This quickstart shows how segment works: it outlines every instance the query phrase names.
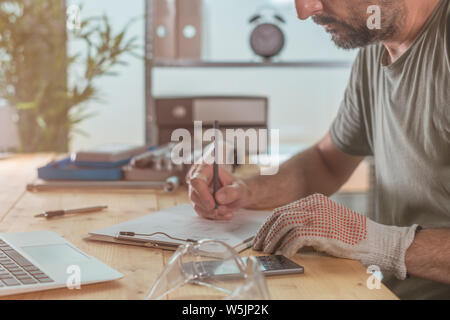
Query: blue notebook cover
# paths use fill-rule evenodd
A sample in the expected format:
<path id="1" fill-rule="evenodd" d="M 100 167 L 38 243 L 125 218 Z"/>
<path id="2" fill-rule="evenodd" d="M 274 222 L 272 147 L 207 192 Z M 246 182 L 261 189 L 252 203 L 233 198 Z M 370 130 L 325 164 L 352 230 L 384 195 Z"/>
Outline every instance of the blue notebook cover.
<path id="1" fill-rule="evenodd" d="M 45 180 L 72 180 L 95 181 L 114 181 L 121 180 L 123 175 L 121 165 L 115 167 L 105 168 L 83 167 L 74 164 L 69 157 L 61 160 L 52 162 L 43 167 L 38 168 L 38 178 Z"/>
<path id="2" fill-rule="evenodd" d="M 111 168 L 115 168 L 123 166 L 129 163 L 131 159 L 132 158 L 130 158 L 115 162 L 100 162 L 80 161 L 75 161 L 71 163 L 74 165 L 80 167 L 98 168 L 99 169 L 104 168 L 106 169 Z"/>

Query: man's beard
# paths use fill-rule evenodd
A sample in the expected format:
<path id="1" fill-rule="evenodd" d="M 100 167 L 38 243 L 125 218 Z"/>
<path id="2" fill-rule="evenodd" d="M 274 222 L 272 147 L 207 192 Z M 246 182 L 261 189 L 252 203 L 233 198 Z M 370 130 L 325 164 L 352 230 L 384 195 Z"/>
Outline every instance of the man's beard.
<path id="1" fill-rule="evenodd" d="M 315 23 L 321 25 L 328 25 L 331 29 L 328 31 L 331 33 L 333 42 L 339 47 L 345 49 L 352 49 L 366 46 L 373 43 L 388 39 L 397 32 L 399 23 L 401 22 L 400 16 L 397 10 L 393 10 L 390 15 L 382 18 L 382 28 L 372 30 L 367 27 L 366 22 L 356 21 L 356 17 L 350 24 L 332 17 L 326 16 L 313 16 L 312 18 Z"/>
<path id="2" fill-rule="evenodd" d="M 366 26 L 360 27 L 355 27 L 342 21 L 340 21 L 332 17 L 320 16 L 315 16 L 311 19 L 317 24 L 322 25 L 327 25 L 331 27 L 329 31 L 332 36 L 333 42 L 339 47 L 345 49 L 352 49 L 365 46 L 372 43 L 376 41 L 376 35 L 372 32 Z"/>

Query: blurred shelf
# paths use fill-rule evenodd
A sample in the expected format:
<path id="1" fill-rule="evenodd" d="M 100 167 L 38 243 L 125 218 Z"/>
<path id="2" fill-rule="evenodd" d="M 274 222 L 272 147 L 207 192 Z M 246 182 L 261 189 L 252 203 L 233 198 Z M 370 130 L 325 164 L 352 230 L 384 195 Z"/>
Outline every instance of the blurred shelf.
<path id="1" fill-rule="evenodd" d="M 284 68 L 288 67 L 299 68 L 347 68 L 352 66 L 352 62 L 348 61 L 290 61 L 268 62 L 237 61 L 210 61 L 188 60 L 168 60 L 158 59 L 152 61 L 152 67 L 155 68 L 254 68 L 259 67 L 268 68 Z"/>
<path id="2" fill-rule="evenodd" d="M 294 60 L 256 61 L 246 57 L 239 58 L 242 60 L 208 60 L 200 58 L 188 59 L 173 59 L 155 58 L 154 24 L 155 14 L 153 6 L 156 0 L 145 0 L 145 89 L 145 127 L 146 143 L 156 145 L 158 140 L 157 119 L 155 107 L 155 99 L 153 89 L 153 85 L 156 80 L 157 74 L 153 70 L 192 69 L 196 69 L 221 68 L 229 71 L 238 72 L 242 69 L 265 70 L 271 70 L 284 68 L 285 70 L 294 69 L 324 70 L 337 69 L 349 69 L 352 65 L 352 61 L 340 60 L 320 60 L 313 57 L 309 60 L 297 60 L 300 58 L 294 58 Z"/>

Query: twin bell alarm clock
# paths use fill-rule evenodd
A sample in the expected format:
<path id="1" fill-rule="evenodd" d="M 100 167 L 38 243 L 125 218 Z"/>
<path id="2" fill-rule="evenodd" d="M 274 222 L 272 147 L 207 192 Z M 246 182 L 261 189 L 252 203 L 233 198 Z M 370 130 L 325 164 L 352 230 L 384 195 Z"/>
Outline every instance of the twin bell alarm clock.
<path id="1" fill-rule="evenodd" d="M 250 45 L 253 52 L 265 60 L 269 60 L 274 57 L 280 54 L 285 46 L 286 41 L 282 26 L 286 23 L 285 19 L 273 8 L 264 8 L 257 14 L 250 18 L 249 23 L 254 26 L 251 32 L 250 39 Z"/>

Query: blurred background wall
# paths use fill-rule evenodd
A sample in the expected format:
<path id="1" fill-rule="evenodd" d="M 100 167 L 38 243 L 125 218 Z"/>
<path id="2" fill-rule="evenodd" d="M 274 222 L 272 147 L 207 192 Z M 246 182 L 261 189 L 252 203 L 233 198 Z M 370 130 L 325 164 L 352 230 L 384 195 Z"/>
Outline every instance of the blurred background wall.
<path id="1" fill-rule="evenodd" d="M 292 150 L 311 144 L 324 135 L 337 112 L 349 76 L 350 68 L 326 69 L 314 68 L 269 68 L 235 69 L 158 69 L 154 71 L 154 95 L 265 95 L 270 98 L 270 109 L 269 124 L 271 128 L 280 129 L 282 148 Z M 284 29 L 287 37 L 286 49 L 276 60 L 334 60 L 353 61 L 357 52 L 340 50 L 336 48 L 325 31 L 311 21 L 301 21 L 297 19 L 293 0 L 205 0 L 204 21 L 203 57 L 208 60 L 257 61 L 248 44 L 251 27 L 247 21 L 264 5 L 274 6 L 287 21 Z M 144 143 L 145 107 L 144 62 L 129 55 L 126 59 L 129 65 L 117 69 L 121 76 L 103 78 L 98 84 L 102 100 L 89 103 L 88 108 L 97 115 L 78 125 L 88 136 L 74 135 L 71 145 L 72 151 L 111 143 L 134 144 Z M 114 1 L 108 0 L 68 0 L 67 4 L 83 4 L 82 13 L 83 17 L 107 14 L 113 26 L 122 27 L 133 17 L 144 16 L 145 0 Z M 129 34 L 138 36 L 143 46 L 144 42 L 144 19 L 140 19 L 130 29 Z M 70 44 L 69 51 L 73 52 L 83 50 L 76 44 Z"/>

